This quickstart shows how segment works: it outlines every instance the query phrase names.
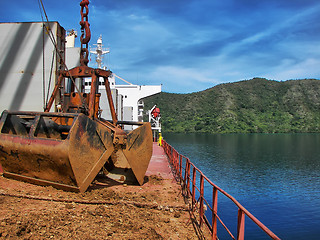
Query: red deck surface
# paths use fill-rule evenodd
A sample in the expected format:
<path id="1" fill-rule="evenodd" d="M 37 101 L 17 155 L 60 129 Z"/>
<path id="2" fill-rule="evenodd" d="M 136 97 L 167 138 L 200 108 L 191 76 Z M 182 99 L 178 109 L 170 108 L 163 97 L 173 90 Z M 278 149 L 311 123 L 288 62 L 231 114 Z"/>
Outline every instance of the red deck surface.
<path id="1" fill-rule="evenodd" d="M 162 147 L 158 146 L 157 143 L 153 143 L 153 152 L 152 157 L 150 161 L 150 163 L 146 173 L 147 176 L 154 175 L 159 175 L 164 179 L 172 179 L 174 178 L 171 171 L 171 168 L 170 168 L 167 156 Z"/>

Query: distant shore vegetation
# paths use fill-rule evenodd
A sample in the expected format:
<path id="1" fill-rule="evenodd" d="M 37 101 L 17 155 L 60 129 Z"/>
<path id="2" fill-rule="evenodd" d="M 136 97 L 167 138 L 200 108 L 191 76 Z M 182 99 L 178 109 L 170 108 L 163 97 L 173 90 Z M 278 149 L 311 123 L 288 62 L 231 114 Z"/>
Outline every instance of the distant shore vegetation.
<path id="1" fill-rule="evenodd" d="M 163 132 L 192 132 L 215 133 L 293 133 L 320 132 L 320 81 L 315 79 L 311 79 L 279 81 L 268 80 L 263 78 L 254 78 L 252 79 L 231 83 L 221 84 L 206 90 L 199 92 L 187 94 L 176 94 L 163 92 L 143 99 L 145 104 L 144 109 L 151 109 L 155 104 L 160 108 L 162 120 L 162 128 Z"/>

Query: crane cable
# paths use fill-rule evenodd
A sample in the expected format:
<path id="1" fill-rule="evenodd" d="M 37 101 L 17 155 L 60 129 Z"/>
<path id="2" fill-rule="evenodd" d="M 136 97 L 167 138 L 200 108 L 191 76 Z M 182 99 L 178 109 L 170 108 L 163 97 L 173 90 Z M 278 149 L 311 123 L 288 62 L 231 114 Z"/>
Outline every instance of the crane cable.
<path id="1" fill-rule="evenodd" d="M 114 73 L 113 74 L 114 76 L 129 84 L 132 85 L 133 85 L 133 84 L 122 78 Z"/>
<path id="2" fill-rule="evenodd" d="M 42 96 L 43 94 L 43 108 L 44 110 L 47 103 L 46 102 L 45 83 L 45 60 L 44 37 L 44 31 L 42 31 L 42 83 L 43 91 Z M 41 9 L 40 3 L 38 0 L 38 4 L 41 16 L 42 22 L 44 22 L 43 17 L 43 15 Z M 43 25 L 44 27 L 44 24 Z"/>

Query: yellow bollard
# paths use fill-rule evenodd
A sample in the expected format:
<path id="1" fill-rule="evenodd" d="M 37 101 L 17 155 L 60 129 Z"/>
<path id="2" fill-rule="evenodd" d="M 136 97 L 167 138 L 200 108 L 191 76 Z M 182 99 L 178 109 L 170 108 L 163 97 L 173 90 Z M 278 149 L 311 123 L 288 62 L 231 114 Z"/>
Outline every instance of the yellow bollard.
<path id="1" fill-rule="evenodd" d="M 162 146 L 162 138 L 163 140 L 161 133 L 159 133 L 158 145 L 161 146 Z"/>

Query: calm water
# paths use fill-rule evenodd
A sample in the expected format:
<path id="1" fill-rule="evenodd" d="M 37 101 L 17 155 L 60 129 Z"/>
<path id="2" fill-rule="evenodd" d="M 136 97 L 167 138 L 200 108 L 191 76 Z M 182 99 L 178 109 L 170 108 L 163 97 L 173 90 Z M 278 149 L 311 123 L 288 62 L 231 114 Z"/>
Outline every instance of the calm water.
<path id="1" fill-rule="evenodd" d="M 236 134 L 224 135 L 202 134 L 164 134 L 164 139 L 180 153 L 186 156 L 207 176 L 216 184 L 234 197 L 248 210 L 277 235 L 282 239 L 320 239 L 320 134 Z M 219 195 L 218 214 L 222 216 L 224 221 L 231 224 L 231 228 L 236 236 L 236 228 L 237 212 L 229 202 Z M 268 239 L 261 230 L 253 225 L 247 217 L 245 239 Z M 218 234 L 221 239 L 228 239 L 223 230 L 218 227 Z M 210 199 L 211 195 L 206 197 Z"/>

